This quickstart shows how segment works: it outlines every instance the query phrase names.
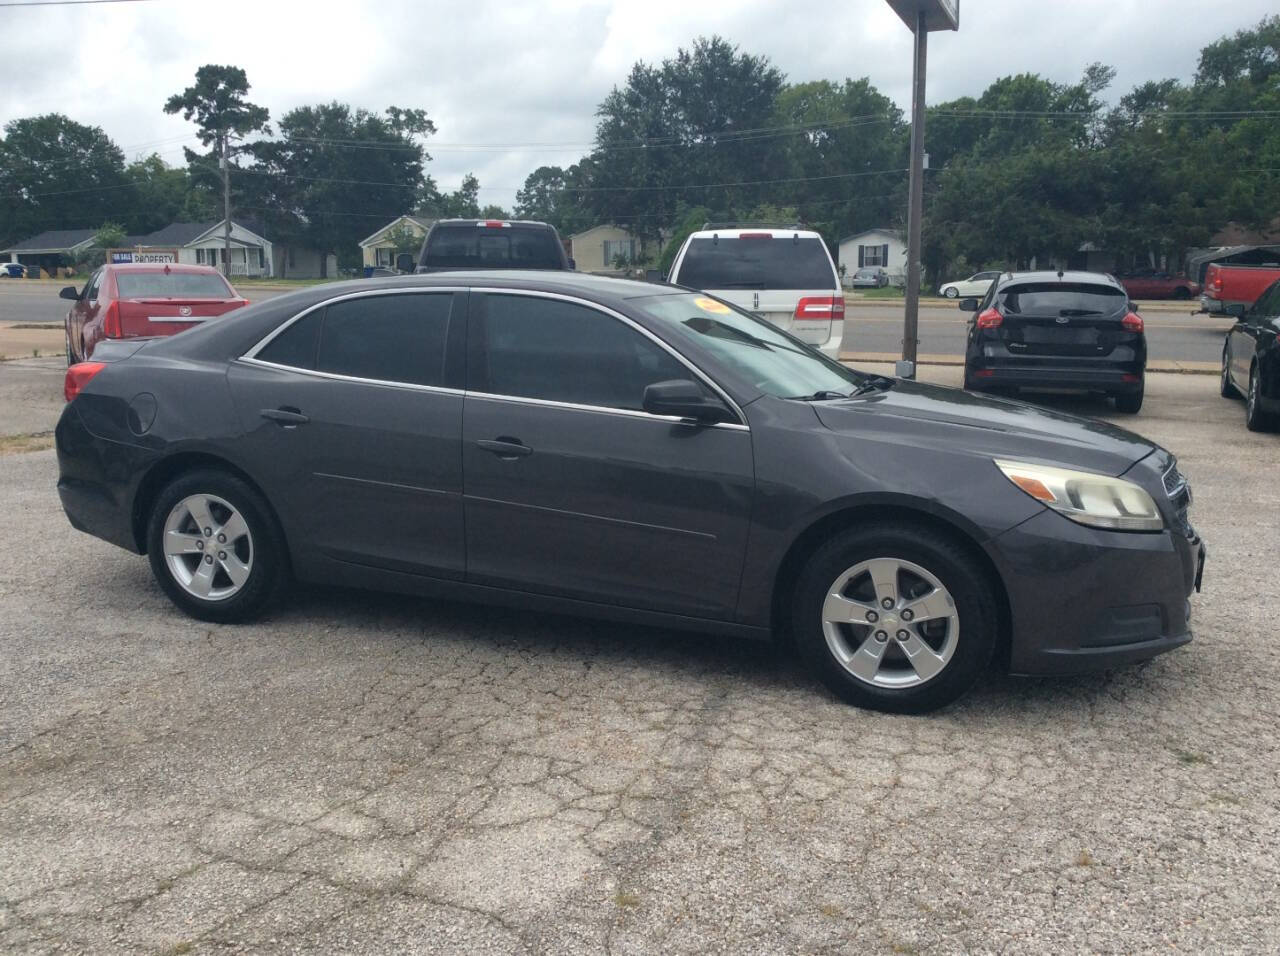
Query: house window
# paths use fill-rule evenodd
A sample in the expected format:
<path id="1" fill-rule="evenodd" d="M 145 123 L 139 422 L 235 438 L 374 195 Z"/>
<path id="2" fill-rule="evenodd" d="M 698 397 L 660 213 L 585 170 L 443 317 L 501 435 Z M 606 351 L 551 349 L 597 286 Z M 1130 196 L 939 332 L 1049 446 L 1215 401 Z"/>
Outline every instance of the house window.
<path id="1" fill-rule="evenodd" d="M 859 246 L 861 266 L 882 266 L 887 265 L 886 257 L 887 246 L 883 245 L 876 245 L 872 246 Z"/>
<path id="2" fill-rule="evenodd" d="M 204 264 L 205 261 L 204 250 L 203 248 L 196 248 L 196 264 Z"/>
<path id="3" fill-rule="evenodd" d="M 629 263 L 634 262 L 636 257 L 636 242 L 634 238 L 625 240 L 607 240 L 603 242 L 603 255 L 605 267 L 611 266 L 620 254 Z"/>

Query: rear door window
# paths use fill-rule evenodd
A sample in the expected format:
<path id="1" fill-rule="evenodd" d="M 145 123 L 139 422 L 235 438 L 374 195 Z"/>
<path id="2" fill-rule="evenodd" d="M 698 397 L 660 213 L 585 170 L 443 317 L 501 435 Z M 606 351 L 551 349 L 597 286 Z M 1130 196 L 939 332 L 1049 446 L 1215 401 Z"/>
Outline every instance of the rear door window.
<path id="1" fill-rule="evenodd" d="M 780 289 L 784 290 L 833 289 L 837 288 L 828 252 L 820 238 L 725 238 L 692 238 L 675 279 L 679 284 L 699 289 Z"/>
<path id="2" fill-rule="evenodd" d="M 362 297 L 340 301 L 314 311 L 291 324 L 256 353 L 257 360 L 299 369 L 312 370 L 377 381 L 434 386 L 443 385 L 446 343 L 453 299 L 452 293 L 417 293 Z"/>
<path id="3" fill-rule="evenodd" d="M 1127 296 L 1123 289 L 1080 283 L 1027 283 L 1006 286 L 997 294 L 1004 312 L 1011 315 L 1068 316 L 1109 315 L 1127 309 Z"/>
<path id="4" fill-rule="evenodd" d="M 563 269 L 562 251 L 554 234 L 548 229 L 465 225 L 461 226 L 444 226 L 433 229 L 427 242 L 424 265 L 430 268 L 492 269 Z"/>
<path id="5" fill-rule="evenodd" d="M 116 273 L 116 281 L 119 295 L 122 299 L 145 298 L 228 298 L 234 295 L 224 280 L 216 274 L 204 273 L 156 272 L 152 273 Z"/>

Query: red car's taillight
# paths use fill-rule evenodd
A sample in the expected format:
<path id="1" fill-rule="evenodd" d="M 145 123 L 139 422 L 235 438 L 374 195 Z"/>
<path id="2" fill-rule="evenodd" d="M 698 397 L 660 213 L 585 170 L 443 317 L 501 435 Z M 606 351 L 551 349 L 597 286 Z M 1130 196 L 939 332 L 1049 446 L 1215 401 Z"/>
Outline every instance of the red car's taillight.
<path id="1" fill-rule="evenodd" d="M 1122 320 L 1122 325 L 1125 330 L 1131 332 L 1144 332 L 1144 321 L 1140 316 L 1132 312 L 1128 312 Z"/>
<path id="2" fill-rule="evenodd" d="M 978 314 L 976 318 L 976 327 L 979 329 L 993 329 L 998 327 L 1002 324 L 1003 316 L 996 308 L 992 307 Z"/>
<path id="3" fill-rule="evenodd" d="M 845 314 L 845 303 L 842 296 L 822 297 L 802 297 L 797 304 L 794 314 L 795 319 L 826 319 L 830 320 L 843 319 Z"/>
<path id="4" fill-rule="evenodd" d="M 68 402 L 74 399 L 91 379 L 106 367 L 106 363 L 96 362 L 81 362 L 68 367 L 64 381 L 64 398 Z"/>
<path id="5" fill-rule="evenodd" d="M 104 311 L 102 325 L 103 333 L 106 338 L 123 338 L 119 301 L 112 301 Z"/>

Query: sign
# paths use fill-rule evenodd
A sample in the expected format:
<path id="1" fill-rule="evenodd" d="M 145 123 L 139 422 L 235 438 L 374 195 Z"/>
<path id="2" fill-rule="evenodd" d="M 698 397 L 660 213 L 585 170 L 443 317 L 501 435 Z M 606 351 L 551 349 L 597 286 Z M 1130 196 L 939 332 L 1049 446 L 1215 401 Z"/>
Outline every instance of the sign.
<path id="1" fill-rule="evenodd" d="M 917 16 L 922 12 L 925 16 L 925 29 L 930 32 L 941 30 L 958 30 L 960 0 L 887 0 L 889 5 L 912 31 L 916 29 Z"/>
<path id="2" fill-rule="evenodd" d="M 122 249 L 111 249 L 107 251 L 107 261 L 112 264 L 178 264 L 178 249 L 145 249 L 139 248 L 134 250 Z"/>

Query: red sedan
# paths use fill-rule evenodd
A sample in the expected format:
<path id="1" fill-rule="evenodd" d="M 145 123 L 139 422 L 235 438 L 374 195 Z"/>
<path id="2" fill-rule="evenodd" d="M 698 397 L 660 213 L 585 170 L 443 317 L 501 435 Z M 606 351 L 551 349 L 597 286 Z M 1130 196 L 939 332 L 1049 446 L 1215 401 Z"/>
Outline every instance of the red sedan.
<path id="1" fill-rule="evenodd" d="M 89 359 L 98 342 L 107 339 L 169 336 L 188 329 L 194 324 L 225 314 L 248 304 L 217 270 L 207 266 L 172 264 L 108 264 L 99 268 L 90 278 L 83 291 L 71 286 L 61 289 L 60 297 L 75 302 L 66 317 L 66 346 L 69 365 Z"/>

